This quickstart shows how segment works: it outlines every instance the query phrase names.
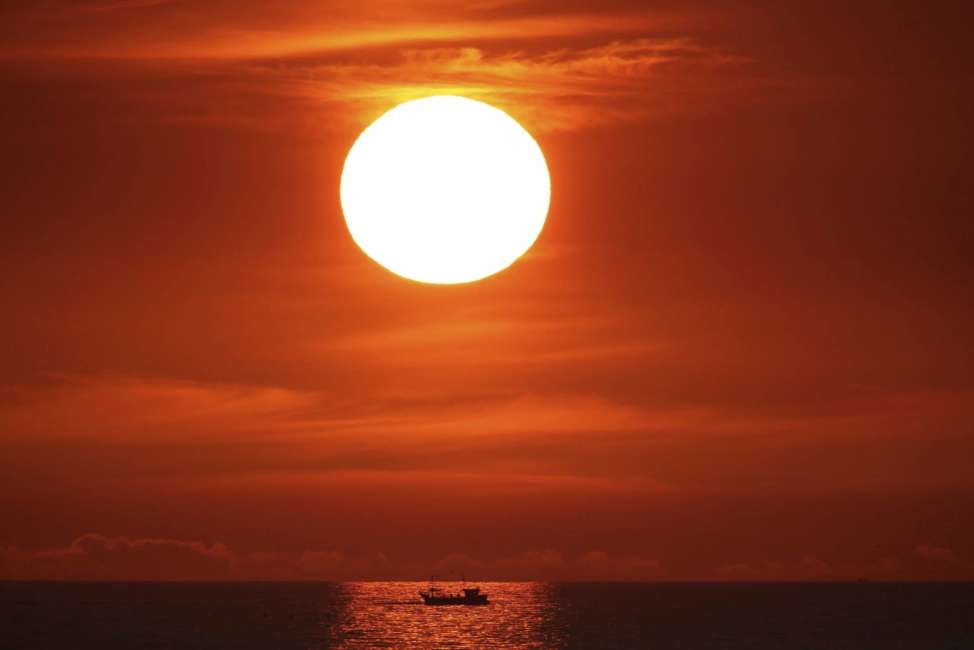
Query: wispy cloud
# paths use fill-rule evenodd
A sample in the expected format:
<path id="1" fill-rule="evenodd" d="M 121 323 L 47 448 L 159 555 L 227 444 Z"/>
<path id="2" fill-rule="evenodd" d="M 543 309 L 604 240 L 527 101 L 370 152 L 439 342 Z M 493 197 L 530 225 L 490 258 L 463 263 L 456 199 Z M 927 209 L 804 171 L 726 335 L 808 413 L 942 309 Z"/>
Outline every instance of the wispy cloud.
<path id="1" fill-rule="evenodd" d="M 732 448 L 747 459 L 720 466 L 739 491 L 755 488 L 768 478 L 788 473 L 793 491 L 825 492 L 905 482 L 896 468 L 911 463 L 909 440 L 930 420 L 930 413 L 957 411 L 970 397 L 965 395 L 910 401 L 910 411 L 890 411 L 888 400 L 859 403 L 811 418 L 805 413 L 704 404 L 658 404 L 612 399 L 599 385 L 533 390 L 526 380 L 500 376 L 439 377 L 431 372 L 429 382 L 397 382 L 333 391 L 120 377 L 73 377 L 52 386 L 8 390 L 0 406 L 0 438 L 7 450 L 4 467 L 12 468 L 44 458 L 47 464 L 69 463 L 74 454 L 85 454 L 86 466 L 70 470 L 99 480 L 103 469 L 139 480 L 150 477 L 163 481 L 212 478 L 247 481 L 257 476 L 345 485 L 390 482 L 405 486 L 432 481 L 468 484 L 473 492 L 485 489 L 490 477 L 504 476 L 504 485 L 531 491 L 628 492 L 650 494 L 695 491 L 697 466 L 689 461 L 701 446 L 719 455 Z M 917 472 L 908 479 L 919 488 L 957 484 L 965 461 L 945 450 L 940 473 Z M 827 450 L 841 461 L 827 484 L 802 469 L 798 460 L 807 449 Z M 877 449 L 890 469 L 868 473 L 846 457 L 851 443 Z M 115 465 L 119 454 L 139 459 L 122 467 Z M 55 444 L 65 455 L 52 457 L 45 450 Z M 768 441 L 789 440 L 784 448 Z"/>
<path id="2" fill-rule="evenodd" d="M 257 427 L 272 427 L 310 409 L 315 403 L 315 395 L 289 389 L 126 377 L 99 376 L 95 377 L 72 376 L 57 378 L 57 382 L 42 389 L 14 388 L 6 390 L 6 402 L 0 412 L 6 440 L 26 440 L 42 438 L 67 440 L 173 440 L 202 435 L 233 435 Z M 43 417 L 32 414 L 39 401 L 44 405 Z"/>
<path id="3" fill-rule="evenodd" d="M 254 128 L 277 130 L 358 129 L 401 101 L 436 94 L 456 94 L 477 98 L 505 109 L 534 132 L 562 131 L 694 112 L 753 99 L 751 94 L 762 82 L 747 76 L 748 60 L 716 50 L 687 37 L 618 39 L 581 49 L 564 46 L 543 50 L 472 47 L 404 47 L 393 54 L 383 51 L 364 51 L 352 59 L 332 55 L 239 61 L 220 64 L 197 64 L 183 69 L 189 82 L 178 97 L 160 96 L 159 106 L 171 106 L 182 119 L 219 124 L 251 124 Z"/>
<path id="4" fill-rule="evenodd" d="M 461 94 L 485 99 L 508 109 L 535 130 L 562 130 L 643 117 L 733 100 L 742 85 L 724 83 L 726 69 L 740 70 L 745 61 L 693 35 L 699 17 L 655 11 L 530 12 L 516 3 L 484 3 L 463 7 L 437 2 L 382 6 L 385 21 L 366 19 L 361 7 L 338 4 L 328 10 L 286 5 L 276 12 L 254 6 L 232 13 L 149 0 L 121 0 L 84 4 L 85 20 L 54 20 L 42 10 L 24 13 L 20 20 L 37 34 L 32 40 L 14 41 L 0 51 L 0 58 L 56 62 L 52 70 L 61 75 L 71 66 L 100 75 L 122 74 L 132 92 L 147 100 L 145 89 L 136 86 L 154 76 L 181 78 L 179 94 L 155 87 L 155 105 L 171 118 L 219 124 L 290 130 L 324 112 L 329 126 L 358 126 L 402 100 L 430 94 Z M 150 24 L 136 21 L 139 7 L 157 12 Z"/>
<path id="5" fill-rule="evenodd" d="M 246 69 L 257 77 L 278 80 L 278 91 L 311 100 L 352 104 L 357 110 L 356 115 L 371 115 L 404 100 L 432 94 L 460 94 L 484 99 L 509 108 L 537 129 L 568 129 L 689 109 L 688 100 L 727 91 L 726 86 L 710 84 L 719 70 L 745 65 L 744 59 L 717 52 L 687 38 L 640 38 L 614 41 L 583 49 L 559 48 L 534 53 L 520 50 L 490 52 L 478 47 L 404 49 L 396 60 L 368 62 L 293 62 L 255 65 Z"/>
<path id="6" fill-rule="evenodd" d="M 158 0 L 119 0 L 78 5 L 51 5 L 11 12 L 19 21 L 41 27 L 40 39 L 21 42 L 21 47 L 4 53 L 17 52 L 20 56 L 128 60 L 250 60 L 315 55 L 320 53 L 406 47 L 410 44 L 463 43 L 500 41 L 528 43 L 532 40 L 631 34 L 666 30 L 684 21 L 660 12 L 621 11 L 525 14 L 497 12 L 498 4 L 460 6 L 455 3 L 376 3 L 371 13 L 366 5 L 337 3 L 326 7 L 287 3 L 273 9 L 261 4 L 197 7 Z M 138 26 L 138 16 L 123 9 L 158 8 L 173 4 L 172 11 L 157 11 L 154 23 L 137 30 L 112 30 L 121 25 Z M 69 12 L 77 18 L 78 13 L 89 14 L 87 22 L 66 21 Z M 114 14 L 107 18 L 98 14 Z"/>
<path id="7" fill-rule="evenodd" d="M 159 6 L 178 2 L 178 0 L 113 0 L 115 1 L 92 2 L 79 3 L 70 8 L 75 11 L 80 12 L 91 12 L 96 13 L 128 10 Z"/>

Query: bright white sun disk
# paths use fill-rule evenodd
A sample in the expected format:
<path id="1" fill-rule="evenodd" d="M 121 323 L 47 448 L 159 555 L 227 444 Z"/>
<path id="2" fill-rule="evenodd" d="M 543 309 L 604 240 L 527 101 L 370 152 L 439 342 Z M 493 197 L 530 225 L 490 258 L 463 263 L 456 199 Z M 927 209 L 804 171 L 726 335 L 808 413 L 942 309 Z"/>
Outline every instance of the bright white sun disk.
<path id="1" fill-rule="evenodd" d="M 534 139 L 508 114 L 482 102 L 455 96 L 435 96 L 406 102 L 385 113 L 360 135 L 347 156 L 341 180 L 341 202 L 351 236 L 369 257 L 398 275 L 428 283 L 450 284 L 476 281 L 506 268 L 531 247 L 544 225 L 550 201 L 550 179 L 543 154 Z"/>

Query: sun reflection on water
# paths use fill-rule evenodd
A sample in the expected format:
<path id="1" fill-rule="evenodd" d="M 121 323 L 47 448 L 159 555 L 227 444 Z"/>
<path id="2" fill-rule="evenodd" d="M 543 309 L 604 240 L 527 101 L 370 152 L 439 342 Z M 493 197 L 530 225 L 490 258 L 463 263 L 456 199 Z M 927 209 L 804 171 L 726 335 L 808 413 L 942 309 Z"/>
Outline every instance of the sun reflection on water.
<path id="1" fill-rule="evenodd" d="M 492 647 L 515 648 L 550 648 L 564 645 L 564 628 L 559 618 L 551 586 L 543 583 L 478 583 L 482 590 L 489 595 L 490 605 L 477 607 L 463 606 L 436 607 L 423 605 L 417 593 L 428 586 L 422 582 L 368 582 L 364 583 L 346 583 L 340 586 L 342 613 L 332 629 L 332 639 L 337 648 L 479 648 Z M 461 585 L 448 583 L 440 585 L 446 592 L 457 592 Z"/>

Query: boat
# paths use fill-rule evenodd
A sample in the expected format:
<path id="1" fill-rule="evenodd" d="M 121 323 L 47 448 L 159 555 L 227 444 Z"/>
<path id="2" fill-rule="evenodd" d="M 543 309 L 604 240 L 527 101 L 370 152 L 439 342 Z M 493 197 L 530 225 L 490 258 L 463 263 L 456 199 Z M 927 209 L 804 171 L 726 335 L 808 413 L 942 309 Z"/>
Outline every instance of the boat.
<path id="1" fill-rule="evenodd" d="M 461 592 L 454 594 L 448 593 L 431 583 L 427 590 L 419 592 L 425 605 L 436 606 L 461 605 L 488 605 L 488 598 L 487 594 L 481 593 L 479 587 L 466 587 L 462 588 Z"/>

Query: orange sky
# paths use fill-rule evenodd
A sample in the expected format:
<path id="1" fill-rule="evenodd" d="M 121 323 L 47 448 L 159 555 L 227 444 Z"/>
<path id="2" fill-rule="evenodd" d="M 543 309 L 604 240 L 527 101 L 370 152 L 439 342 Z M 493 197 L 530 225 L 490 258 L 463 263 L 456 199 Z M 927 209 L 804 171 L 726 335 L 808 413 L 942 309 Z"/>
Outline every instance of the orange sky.
<path id="1" fill-rule="evenodd" d="M 520 579 L 727 579 L 974 578 L 974 412 L 971 193 L 967 21 L 946 9 L 896 9 L 886 2 L 600 3 L 507 0 L 354 2 L 130 0 L 40 1 L 0 7 L 0 136 L 4 150 L 0 260 L 0 578 L 421 578 L 433 572 Z M 337 187 L 343 158 L 362 127 L 399 100 L 448 91 L 501 105 L 534 133 L 548 157 L 553 191 L 548 224 L 534 248 L 508 271 L 470 286 L 430 286 L 404 281 L 374 264 L 354 246 L 341 217 Z"/>

